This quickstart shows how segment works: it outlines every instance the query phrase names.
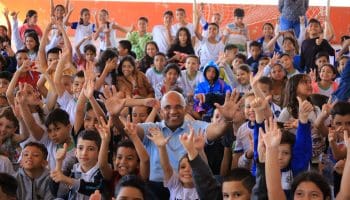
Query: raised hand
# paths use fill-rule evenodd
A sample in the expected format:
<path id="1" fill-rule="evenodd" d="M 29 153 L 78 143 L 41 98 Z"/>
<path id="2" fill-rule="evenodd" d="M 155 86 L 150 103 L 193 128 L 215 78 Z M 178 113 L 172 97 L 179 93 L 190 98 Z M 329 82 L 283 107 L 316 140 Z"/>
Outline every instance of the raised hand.
<path id="1" fill-rule="evenodd" d="M 130 32 L 130 33 L 134 31 L 135 29 L 136 31 L 136 27 L 133 23 L 129 28 L 128 32 Z"/>
<path id="2" fill-rule="evenodd" d="M 297 98 L 299 105 L 299 119 L 301 122 L 302 123 L 307 123 L 309 114 L 314 110 L 312 109 L 314 109 L 312 104 L 307 100 L 303 100 L 299 97 L 297 97 Z"/>
<path id="3" fill-rule="evenodd" d="M 198 151 L 203 151 L 205 146 L 206 136 L 203 130 L 199 129 L 198 134 L 194 134 L 193 141 L 194 139 L 193 144 L 194 142 L 194 148 Z M 190 128 L 190 133 L 194 132 L 194 130 L 192 126 Z"/>
<path id="4" fill-rule="evenodd" d="M 316 69 L 310 69 L 309 75 L 312 81 L 312 82 L 316 82 Z"/>
<path id="5" fill-rule="evenodd" d="M 334 166 L 333 168 L 334 170 L 335 171 L 339 174 L 343 174 L 344 169 L 345 165 L 345 160 L 341 160 L 337 161 L 337 162 Z"/>
<path id="6" fill-rule="evenodd" d="M 194 131 L 190 129 L 190 133 L 185 133 L 179 136 L 179 139 L 182 145 L 183 145 L 187 152 L 189 152 L 194 149 L 195 149 L 194 142 Z"/>
<path id="7" fill-rule="evenodd" d="M 95 191 L 89 198 L 89 200 L 101 200 L 102 198 L 101 194 L 99 190 L 95 190 Z"/>
<path id="8" fill-rule="evenodd" d="M 63 146 L 63 148 L 59 148 L 56 152 L 56 156 L 55 157 L 56 161 L 63 161 L 66 155 L 66 154 L 68 147 L 67 143 L 64 143 Z"/>
<path id="9" fill-rule="evenodd" d="M 258 97 L 254 99 L 250 105 L 254 110 L 255 112 L 264 111 L 269 105 L 268 101 L 267 100 L 263 98 Z"/>
<path id="10" fill-rule="evenodd" d="M 85 96 L 89 99 L 93 97 L 95 85 L 95 82 L 92 80 L 87 80 L 84 85 L 83 91 Z"/>
<path id="11" fill-rule="evenodd" d="M 337 132 L 334 127 L 331 127 L 327 130 L 329 130 L 328 135 L 328 140 L 331 144 L 332 143 L 337 141 Z"/>
<path id="12" fill-rule="evenodd" d="M 45 74 L 45 73 L 49 75 L 54 73 L 57 67 L 58 61 L 59 60 L 55 60 L 51 62 L 49 66 L 46 70 L 41 67 L 41 66 L 40 64 L 38 68 L 40 73 Z"/>
<path id="13" fill-rule="evenodd" d="M 103 97 L 101 94 L 99 97 L 104 103 L 106 107 L 106 108 L 110 115 L 115 115 L 120 113 L 120 112 L 124 107 L 126 99 L 122 97 L 121 93 L 117 93 L 117 91 L 114 85 L 113 85 L 111 90 L 108 85 L 105 85 L 103 89 Z"/>
<path id="14" fill-rule="evenodd" d="M 58 183 L 64 181 L 66 177 L 62 172 L 61 170 L 55 170 L 51 172 L 50 175 L 50 176 L 54 182 Z"/>
<path id="15" fill-rule="evenodd" d="M 282 133 L 280 129 L 278 128 L 277 124 L 276 120 L 275 122 L 272 118 L 269 118 L 269 120 L 265 120 L 265 133 L 260 127 L 259 132 L 262 136 L 266 148 L 278 148 L 278 147 L 280 144 L 282 136 Z"/>
<path id="16" fill-rule="evenodd" d="M 321 44 L 323 40 L 323 34 L 320 34 L 318 38 L 315 40 L 317 41 L 315 41 L 317 46 L 321 45 Z"/>
<path id="17" fill-rule="evenodd" d="M 7 18 L 9 14 L 9 12 L 8 8 L 5 7 L 3 11 L 3 15 Z"/>
<path id="18" fill-rule="evenodd" d="M 258 71 L 255 75 L 252 73 L 250 73 L 250 82 L 249 82 L 252 87 L 256 86 L 259 80 L 263 75 L 263 68 L 262 70 L 260 65 Z"/>
<path id="19" fill-rule="evenodd" d="M 125 131 L 130 138 L 137 137 L 138 137 L 137 132 L 137 127 L 136 123 L 132 122 L 131 123 L 131 118 L 129 114 L 127 117 L 127 121 L 125 125 Z"/>
<path id="20" fill-rule="evenodd" d="M 166 146 L 166 145 L 170 139 L 170 137 L 169 135 L 166 139 L 160 129 L 157 127 L 152 127 L 147 130 L 150 132 L 150 135 L 146 135 L 155 145 L 159 147 L 163 147 Z"/>
<path id="21" fill-rule="evenodd" d="M 70 13 L 73 12 L 74 8 L 70 2 L 68 5 L 67 11 L 69 11 L 66 13 Z"/>
<path id="22" fill-rule="evenodd" d="M 100 117 L 100 123 L 96 125 L 96 129 L 98 132 L 101 138 L 101 140 L 107 142 L 105 143 L 109 143 L 109 142 L 111 138 L 111 134 L 110 130 L 112 123 L 111 116 L 109 119 L 107 124 L 105 120 L 101 115 Z"/>
<path id="23" fill-rule="evenodd" d="M 91 61 L 88 61 L 85 68 L 84 72 L 84 76 L 86 80 L 95 80 L 96 76 L 97 76 L 95 72 L 94 73 L 94 69 L 95 63 Z"/>
<path id="24" fill-rule="evenodd" d="M 329 116 L 331 111 L 333 107 L 337 102 L 337 101 L 332 102 L 332 97 L 330 97 L 327 102 L 328 103 L 323 104 L 322 107 L 322 114 L 327 117 Z"/>
<path id="25" fill-rule="evenodd" d="M 33 62 L 29 60 L 25 60 L 22 64 L 20 68 L 17 70 L 21 73 L 25 73 L 31 70 L 31 66 L 33 65 Z"/>
<path id="26" fill-rule="evenodd" d="M 9 14 L 12 16 L 13 21 L 16 21 L 19 13 L 19 11 L 17 12 L 14 11 Z"/>
<path id="27" fill-rule="evenodd" d="M 259 161 L 260 163 L 264 163 L 266 158 L 266 147 L 264 142 L 263 135 L 264 134 L 262 130 L 263 129 L 259 129 L 259 135 L 258 148 L 257 146 Z"/>
<path id="28" fill-rule="evenodd" d="M 220 105 L 217 103 L 214 104 L 215 106 L 223 117 L 228 121 L 232 121 L 235 115 L 236 111 L 241 103 L 242 99 L 239 100 L 239 93 L 235 90 L 230 94 L 231 93 L 226 93 L 226 95 L 224 105 Z"/>
<path id="29" fill-rule="evenodd" d="M 112 58 L 108 59 L 106 62 L 105 67 L 106 72 L 109 72 L 107 73 L 111 72 L 117 68 L 117 64 L 115 60 L 116 59 L 110 59 Z"/>
<path id="30" fill-rule="evenodd" d="M 274 52 L 274 53 L 270 61 L 270 64 L 271 66 L 277 63 L 279 59 L 280 54 L 278 52 Z"/>
<path id="31" fill-rule="evenodd" d="M 222 65 L 226 63 L 226 57 L 224 53 L 225 52 L 219 52 L 219 56 L 217 62 Z"/>
<path id="32" fill-rule="evenodd" d="M 28 87 L 27 83 L 19 83 L 19 89 L 16 95 L 15 99 L 18 103 L 20 105 L 27 105 L 28 103 L 27 96 L 27 92 L 26 88 Z"/>

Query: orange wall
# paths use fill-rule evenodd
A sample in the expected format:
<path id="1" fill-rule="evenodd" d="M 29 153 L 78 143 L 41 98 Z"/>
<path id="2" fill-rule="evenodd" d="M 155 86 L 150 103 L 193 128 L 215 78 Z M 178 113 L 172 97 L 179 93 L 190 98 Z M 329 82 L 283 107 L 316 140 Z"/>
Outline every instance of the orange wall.
<path id="1" fill-rule="evenodd" d="M 188 13 L 192 13 L 192 4 L 180 3 L 147 3 L 125 2 L 114 2 L 92 1 L 73 1 L 72 2 L 74 9 L 71 20 L 79 20 L 79 13 L 81 8 L 86 7 L 93 11 L 97 11 L 103 8 L 108 10 L 110 14 L 110 18 L 115 21 L 124 26 L 129 26 L 136 23 L 138 16 L 144 16 L 148 17 L 151 27 L 162 22 L 162 14 L 164 11 L 169 9 L 175 11 L 175 9 L 180 7 L 184 8 Z M 28 9 L 36 9 L 39 13 L 39 24 L 43 29 L 49 20 L 49 0 L 32 0 L 28 1 L 10 0 L 2 0 L 2 4 L 7 6 L 11 11 L 13 10 L 20 11 L 19 18 L 24 20 L 25 14 Z M 350 19 L 350 7 L 331 7 L 331 20 L 335 29 L 336 35 L 336 42 L 339 42 L 340 35 L 346 34 L 350 34 L 350 24 L 348 19 Z M 249 26 L 251 38 L 255 39 L 260 36 L 262 23 L 253 23 Z M 276 19 L 278 12 L 276 6 L 259 6 L 259 10 L 265 11 L 275 16 L 269 16 L 270 19 Z M 188 14 L 189 19 L 192 20 L 192 15 Z M 240 5 L 233 5 L 232 8 L 238 6 Z M 245 14 L 249 16 L 249 13 Z"/>

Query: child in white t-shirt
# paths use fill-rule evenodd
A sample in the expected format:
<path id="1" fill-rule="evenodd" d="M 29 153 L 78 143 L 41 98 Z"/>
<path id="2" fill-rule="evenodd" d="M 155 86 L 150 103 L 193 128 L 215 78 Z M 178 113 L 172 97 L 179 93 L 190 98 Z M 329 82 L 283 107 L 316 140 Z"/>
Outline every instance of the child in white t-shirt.
<path id="1" fill-rule="evenodd" d="M 73 23 L 68 22 L 69 17 L 71 14 L 73 10 L 69 11 L 67 17 L 66 15 L 65 24 L 66 26 L 70 26 L 73 29 L 75 29 L 75 33 L 74 42 L 75 45 L 79 43 L 81 41 L 86 37 L 91 37 L 92 35 L 95 31 L 95 24 L 91 23 L 90 22 L 90 13 L 89 9 L 85 8 L 82 8 L 80 12 L 80 18 L 79 22 L 71 22 Z M 85 45 L 90 44 L 92 44 L 91 40 L 85 40 L 81 46 L 80 44 L 80 51 L 83 52 L 84 50 Z"/>
<path id="2" fill-rule="evenodd" d="M 146 74 L 145 74 L 147 78 L 151 84 L 153 88 L 154 89 L 155 89 L 157 84 L 161 82 L 163 82 L 164 77 L 163 73 L 166 63 L 166 57 L 164 53 L 158 52 L 154 57 L 154 62 L 153 67 L 147 69 Z"/>
<path id="3" fill-rule="evenodd" d="M 181 27 L 185 27 L 189 30 L 191 37 L 192 45 L 194 45 L 195 40 L 194 25 L 192 23 L 188 23 L 186 20 L 186 13 L 184 9 L 183 8 L 179 8 L 177 9 L 176 10 L 176 20 L 179 22 L 173 25 L 172 24 L 171 34 L 172 32 L 172 37 L 175 37 L 177 32 Z"/>
<path id="4" fill-rule="evenodd" d="M 152 33 L 153 39 L 157 44 L 159 49 L 159 52 L 165 53 L 167 52 L 169 47 L 173 40 L 172 35 L 171 27 L 173 19 L 173 12 L 169 10 L 163 14 L 163 24 L 154 26 Z"/>

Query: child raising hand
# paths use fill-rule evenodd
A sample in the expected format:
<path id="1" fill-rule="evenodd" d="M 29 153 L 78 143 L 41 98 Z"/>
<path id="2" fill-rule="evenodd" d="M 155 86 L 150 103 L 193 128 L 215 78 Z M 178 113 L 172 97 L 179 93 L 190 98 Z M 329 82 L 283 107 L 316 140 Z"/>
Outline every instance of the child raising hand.
<path id="1" fill-rule="evenodd" d="M 165 139 L 162 132 L 157 128 L 149 128 L 151 135 L 146 136 L 153 141 L 158 148 L 160 157 L 160 162 L 162 166 L 164 173 L 164 186 L 169 188 L 170 194 L 170 199 L 193 199 L 191 200 L 199 199 L 194 183 L 192 176 L 192 170 L 188 160 L 193 157 L 187 157 L 190 155 L 185 154 L 179 161 L 179 170 L 177 174 L 171 167 L 167 151 L 167 144 L 170 139 L 170 136 Z M 203 134 L 199 134 L 195 136 L 194 131 L 192 127 L 190 127 L 190 135 L 185 134 L 180 136 L 181 144 L 184 137 L 190 137 L 192 144 L 191 146 L 195 149 L 191 153 L 191 155 L 197 155 L 199 151 L 203 151 L 205 141 Z M 184 145 L 185 148 L 188 147 Z"/>

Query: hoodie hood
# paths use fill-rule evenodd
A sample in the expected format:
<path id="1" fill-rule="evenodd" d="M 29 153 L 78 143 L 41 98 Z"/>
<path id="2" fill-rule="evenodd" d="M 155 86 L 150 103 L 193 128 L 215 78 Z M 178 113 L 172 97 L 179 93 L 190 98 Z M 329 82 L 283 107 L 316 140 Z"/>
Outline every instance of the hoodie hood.
<path id="1" fill-rule="evenodd" d="M 207 77 L 206 76 L 206 71 L 211 67 L 215 69 L 216 75 L 214 81 L 214 82 L 218 80 L 219 76 L 219 66 L 214 62 L 216 61 L 211 60 L 213 61 L 210 61 L 205 65 L 203 73 L 204 79 L 208 81 Z"/>

